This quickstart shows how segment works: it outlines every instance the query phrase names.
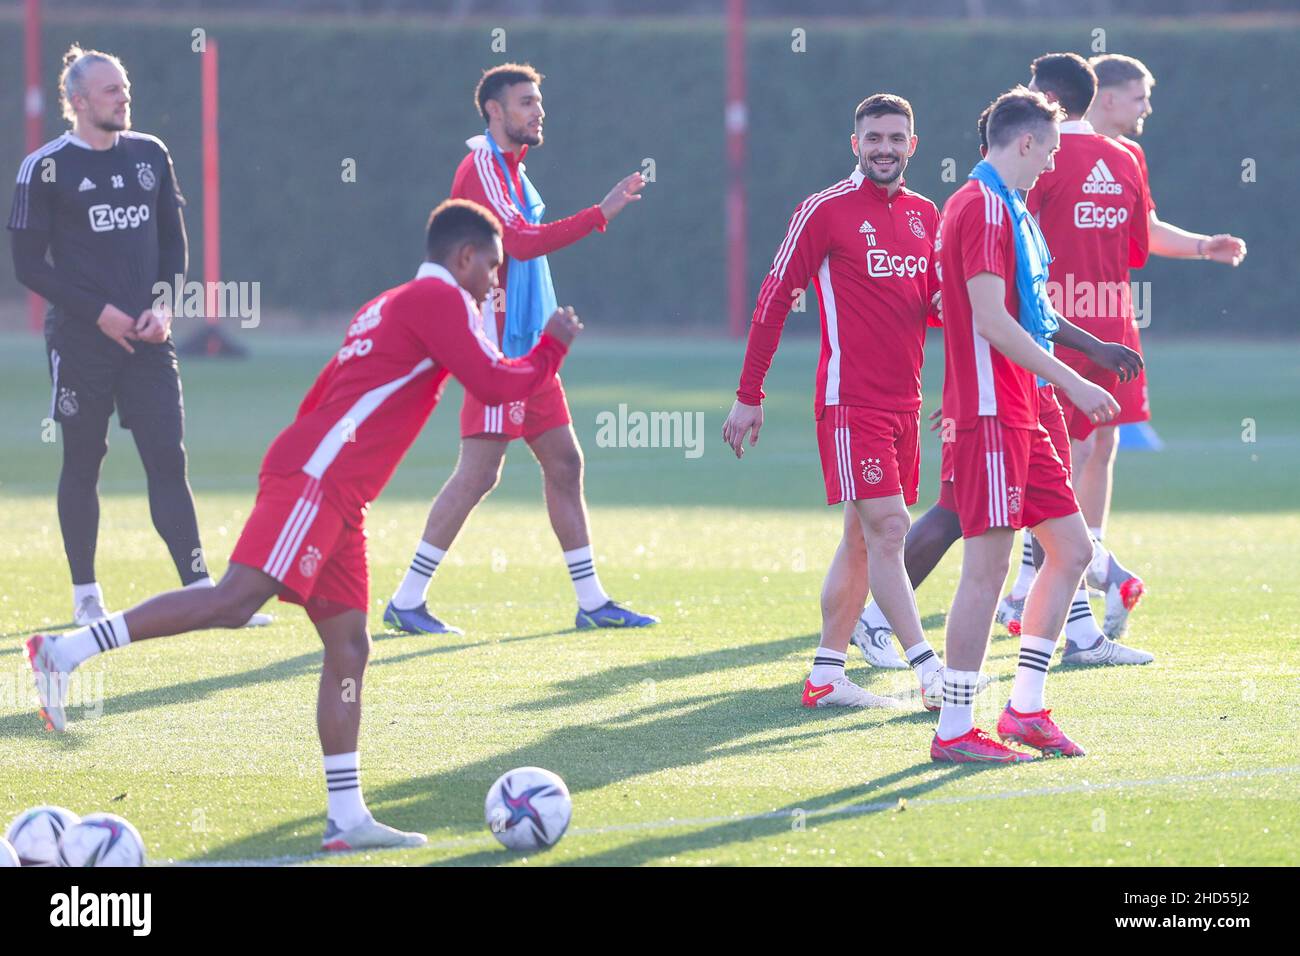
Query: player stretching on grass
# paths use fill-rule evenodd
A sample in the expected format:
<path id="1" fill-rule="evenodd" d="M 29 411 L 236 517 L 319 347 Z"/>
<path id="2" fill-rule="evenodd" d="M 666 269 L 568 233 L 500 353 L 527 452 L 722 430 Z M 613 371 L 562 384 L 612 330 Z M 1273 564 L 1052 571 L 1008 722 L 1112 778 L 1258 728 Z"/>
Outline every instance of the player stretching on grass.
<path id="1" fill-rule="evenodd" d="M 800 203 L 758 296 L 736 400 L 723 426 L 723 436 L 740 458 L 747 437 L 756 444 L 763 421 L 762 384 L 776 350 L 787 314 L 812 280 L 818 293 L 822 337 L 814 407 L 828 505 L 844 503 L 844 531 L 822 589 L 823 634 L 801 697 L 804 706 L 899 707 L 901 702 L 869 693 L 844 676 L 845 660 L 854 622 L 870 589 L 893 622 L 910 658 L 926 660 L 918 671 L 923 688 L 942 668 L 925 639 L 903 561 L 903 543 L 910 521 L 906 506 L 917 500 L 922 362 L 927 315 L 936 310 L 938 286 L 933 264 L 939 213 L 931 201 L 905 188 L 902 175 L 917 145 L 910 104 L 899 96 L 875 93 L 857 107 L 851 145 L 859 161 L 851 176 Z"/>
<path id="2" fill-rule="evenodd" d="M 1154 78 L 1142 61 L 1118 53 L 1093 57 L 1089 62 L 1097 77 L 1097 94 L 1085 118 L 1096 134 L 1112 139 L 1128 150 L 1136 159 L 1147 204 L 1149 251 L 1151 255 L 1183 259 L 1206 259 L 1237 267 L 1248 252 L 1244 240 L 1228 234 L 1206 235 L 1187 231 L 1163 221 L 1156 215 L 1144 152 L 1134 139 L 1142 135 L 1145 119 L 1152 113 L 1150 101 Z M 1118 442 L 1116 425 L 1151 420 L 1145 371 L 1137 379 L 1121 384 L 1115 393 L 1122 411 L 1113 422 L 1076 436 L 1073 448 L 1077 479 L 1076 492 L 1093 537 L 1101 542 L 1109 515 Z M 1102 590 L 1115 578 L 1113 557 L 1099 542 L 1088 572 L 1089 584 Z M 1120 636 L 1127 625 L 1127 609 L 1122 603 L 1116 608 L 1108 597 L 1106 631 L 1109 636 Z M 1141 352 L 1140 336 L 1136 323 L 1126 324 L 1124 343 Z"/>
<path id="3" fill-rule="evenodd" d="M 545 498 L 553 530 L 558 538 L 577 598 L 576 627 L 644 627 L 659 621 L 613 601 L 602 587 L 594 565 L 583 486 L 583 459 L 559 378 L 542 382 L 536 393 L 507 403 L 483 402 L 467 393 L 461 412 L 461 448 L 456 468 L 437 496 L 410 567 L 384 613 L 385 624 L 408 633 L 461 633 L 429 613 L 426 602 L 430 580 L 472 511 L 498 483 L 509 442 L 522 436 L 541 466 Z M 617 184 L 601 202 L 563 220 L 543 224 L 544 205 L 525 172 L 523 160 L 529 149 L 543 143 L 542 75 L 530 66 L 510 63 L 485 71 L 475 92 L 475 103 L 488 125 L 483 135 L 467 140 L 470 151 L 456 171 L 451 196 L 473 200 L 493 210 L 502 222 L 506 262 L 501 263 L 502 286 L 484 310 L 484 334 L 508 356 L 523 355 L 532 347 L 556 301 L 545 254 L 572 244 L 606 225 L 628 205 L 639 200 L 645 182 L 640 173 L 632 173 Z"/>
<path id="4" fill-rule="evenodd" d="M 488 210 L 467 201 L 449 200 L 433 211 L 427 228 L 427 255 L 414 280 L 383 293 L 361 307 L 348 329 L 343 346 L 324 368 L 300 406 L 296 420 L 275 439 L 262 463 L 257 499 L 220 583 L 214 589 L 173 591 L 62 637 L 35 634 L 26 644 L 48 728 L 63 730 L 67 675 L 91 656 L 143 640 L 210 628 L 239 626 L 271 596 L 304 606 L 325 647 L 316 712 L 329 797 L 323 850 L 418 846 L 426 842 L 422 835 L 397 831 L 374 821 L 362 797 L 357 748 L 361 714 L 361 687 L 372 643 L 367 629 L 368 583 L 364 515 L 433 411 L 449 374 L 485 404 L 521 399 L 553 377 L 581 326 L 571 308 L 552 315 L 537 345 L 522 359 L 505 359 L 480 333 L 478 306 L 496 284 L 496 270 L 502 258 L 500 225 Z"/>
<path id="5" fill-rule="evenodd" d="M 1032 527 L 1045 552 L 1043 565 L 1027 599 L 1012 695 L 997 724 L 998 736 L 1051 754 L 1082 755 L 1084 751 L 1061 732 L 1044 705 L 1044 684 L 1051 656 L 1091 553 L 1089 537 L 1070 484 L 1069 475 L 1041 421 L 1036 375 L 1061 389 L 1081 411 L 1099 422 L 1111 419 L 1119 408 L 1107 393 L 1054 358 L 1044 345 L 1058 327 L 1046 290 L 1048 256 L 1045 243 L 1017 190 L 1032 188 L 1058 149 L 1060 111 L 1039 94 L 1018 87 L 995 100 L 987 124 L 989 155 L 945 204 L 940 256 L 945 325 L 944 413 L 955 425 L 951 456 L 954 501 L 965 541 L 960 580 L 948 618 L 942 710 L 930 754 L 935 761 L 1013 762 L 1032 758 L 995 741 L 973 724 L 973 704 L 1000 589 L 1007 573 L 1015 528 Z"/>
<path id="6" fill-rule="evenodd" d="M 941 447 L 940 490 L 937 502 L 909 529 L 905 547 L 905 563 L 913 588 L 917 589 L 962 534 L 953 494 L 951 440 L 945 440 Z M 1065 628 L 1067 648 L 1063 664 L 1147 663 L 1151 656 L 1117 644 L 1103 636 L 1085 596 L 1082 606 L 1073 603 Z M 1141 358 L 1136 352 L 1118 343 L 1103 342 L 1057 314 L 1059 327 L 1051 342 L 1070 345 L 1099 365 L 1112 371 L 1122 381 L 1129 381 L 1141 370 Z M 870 663 L 886 667 L 906 667 L 892 648 L 893 630 L 873 599 L 865 609 L 852 638 Z M 1039 419 L 1068 472 L 1071 465 L 1070 446 L 1063 414 L 1052 385 L 1039 387 Z M 978 126 L 982 157 L 987 155 L 987 121 L 992 105 L 980 115 Z M 942 702 L 941 688 L 938 694 L 926 693 L 924 703 L 927 709 L 938 710 Z M 1034 559 L 1041 564 L 1043 554 L 1040 546 Z M 1058 85 L 1042 76 L 1044 87 Z M 1019 618 L 1017 614 L 1015 634 L 1019 632 Z M 940 419 L 939 409 L 930 418 Z M 931 430 L 942 427 L 938 420 Z"/>

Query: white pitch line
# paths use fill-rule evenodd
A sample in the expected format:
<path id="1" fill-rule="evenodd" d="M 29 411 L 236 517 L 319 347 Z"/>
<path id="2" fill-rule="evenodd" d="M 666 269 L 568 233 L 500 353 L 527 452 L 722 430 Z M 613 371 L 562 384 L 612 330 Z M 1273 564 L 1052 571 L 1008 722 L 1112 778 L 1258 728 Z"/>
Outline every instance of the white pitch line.
<path id="1" fill-rule="evenodd" d="M 1219 772 L 1203 775 L 1185 775 L 1037 788 L 971 795 L 907 800 L 907 809 L 1116 790 L 1148 788 L 1261 777 L 1300 774 L 1300 765 Z M 694 827 L 790 818 L 797 808 L 742 815 L 668 819 L 569 830 L 573 836 L 660 830 L 678 827 Z M 181 861 L 159 864 L 186 867 L 235 867 L 296 865 L 330 857 L 346 858 L 372 851 L 356 851 L 348 854 L 315 854 L 237 860 Z M 807 811 L 808 818 L 863 815 L 897 808 L 898 799 Z M 430 842 L 424 849 L 467 849 L 477 846 L 492 846 L 497 844 L 491 836 Z"/>

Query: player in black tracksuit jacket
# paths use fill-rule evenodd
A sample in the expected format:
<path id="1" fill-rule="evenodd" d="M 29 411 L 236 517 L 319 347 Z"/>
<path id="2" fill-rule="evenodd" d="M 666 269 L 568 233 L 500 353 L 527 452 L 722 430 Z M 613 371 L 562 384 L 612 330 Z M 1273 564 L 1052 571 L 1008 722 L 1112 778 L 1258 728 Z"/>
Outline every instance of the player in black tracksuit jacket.
<path id="1" fill-rule="evenodd" d="M 29 155 L 20 166 L 9 222 L 15 272 L 20 282 L 50 302 L 44 329 L 52 381 L 51 416 L 62 426 L 63 458 L 58 490 L 58 514 L 74 587 L 74 612 L 79 625 L 106 613 L 94 570 L 99 514 L 97 484 L 114 407 L 121 426 L 131 430 L 146 473 L 152 520 L 169 550 L 183 584 L 208 583 L 186 469 L 181 385 L 168 311 L 153 309 L 160 297 L 157 282 L 170 290 L 187 265 L 187 242 L 182 212 L 184 202 L 166 146 L 157 137 L 131 131 L 129 81 L 115 56 L 72 47 L 65 58 L 61 85 L 64 113 L 73 128 Z"/>

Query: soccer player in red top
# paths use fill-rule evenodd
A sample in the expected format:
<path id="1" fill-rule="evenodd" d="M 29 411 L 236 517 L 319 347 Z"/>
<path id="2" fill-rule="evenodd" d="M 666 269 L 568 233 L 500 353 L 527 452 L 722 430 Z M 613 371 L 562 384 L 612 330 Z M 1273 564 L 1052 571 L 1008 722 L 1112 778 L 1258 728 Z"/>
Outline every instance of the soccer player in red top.
<path id="1" fill-rule="evenodd" d="M 921 674 L 922 682 L 940 667 L 925 639 L 903 564 L 903 542 L 911 520 L 906 506 L 916 501 L 919 469 L 919 415 L 926 316 L 936 309 L 938 285 L 933 269 L 938 210 L 930 200 L 905 188 L 902 174 L 917 145 L 910 103 L 898 96 L 875 93 L 857 107 L 851 146 L 859 162 L 849 177 L 800 203 L 758 295 L 736 400 L 723 426 L 723 436 L 740 458 L 747 436 L 756 445 L 763 421 L 762 384 L 778 345 L 785 318 L 813 280 L 817 288 L 822 334 L 814 407 L 828 505 L 846 504 L 843 537 L 827 575 L 822 595 L 823 632 L 803 694 L 804 706 L 899 707 L 899 701 L 870 694 L 844 676 L 846 653 L 855 622 L 869 589 L 893 622 L 909 656 L 927 655 L 931 665 Z"/>
<path id="2" fill-rule="evenodd" d="M 1145 120 L 1151 113 L 1151 93 L 1155 80 L 1145 65 L 1137 59 L 1119 54 L 1105 54 L 1089 59 L 1097 79 L 1097 94 L 1085 117 L 1097 134 L 1110 138 L 1128 150 L 1137 161 L 1148 207 L 1149 254 L 1177 259 L 1206 259 L 1236 267 L 1246 258 L 1247 250 L 1244 240 L 1226 233 L 1207 235 L 1188 231 L 1160 220 L 1150 188 L 1145 155 L 1135 139 L 1142 134 Z M 1122 411 L 1113 423 L 1099 427 L 1074 445 L 1078 497 L 1093 536 L 1100 542 L 1109 516 L 1118 439 L 1115 425 L 1149 421 L 1150 411 L 1145 373 L 1133 381 L 1121 384 L 1115 393 Z M 1110 557 L 1103 546 L 1098 548 L 1088 579 L 1095 583 L 1104 576 Z M 1141 351 L 1138 323 L 1130 323 L 1126 328 L 1125 343 Z M 1117 622 L 1121 631 L 1126 622 L 1125 618 Z"/>
<path id="3" fill-rule="evenodd" d="M 221 582 L 214 588 L 174 590 L 63 636 L 35 635 L 26 643 L 48 729 L 63 730 L 67 675 L 91 656 L 147 639 L 218 627 L 239 627 L 271 596 L 304 606 L 325 647 L 316 712 L 329 800 L 323 850 L 417 846 L 427 842 L 422 835 L 398 831 L 374 821 L 362 798 L 357 747 L 361 713 L 361 688 L 371 644 L 367 627 L 368 583 L 364 520 L 369 503 L 379 494 L 435 407 L 449 375 L 486 404 L 522 399 L 554 376 L 581 325 L 571 310 L 556 310 L 535 348 L 525 358 L 507 359 L 481 335 L 478 305 L 491 291 L 502 255 L 501 226 L 487 209 L 462 200 L 448 200 L 432 212 L 427 229 L 427 255 L 414 280 L 380 294 L 356 312 L 338 352 L 329 361 L 302 402 L 295 421 L 273 441 L 262 464 L 257 498 Z"/>
<path id="4" fill-rule="evenodd" d="M 1047 667 L 1068 608 L 1092 552 L 1065 465 L 1041 423 L 1036 376 L 1058 387 L 1086 414 L 1101 422 L 1113 417 L 1119 408 L 1105 390 L 1087 381 L 1044 349 L 1020 322 L 1037 304 L 1020 301 L 1018 247 L 1032 245 L 1032 218 L 1022 207 L 1014 222 L 1011 190 L 1031 189 L 1059 147 L 1059 110 L 1038 94 L 1018 87 L 995 100 L 988 122 L 989 155 L 945 204 L 938 251 L 944 308 L 945 352 L 944 413 L 954 427 L 951 455 L 954 497 L 965 543 L 960 580 L 947 621 L 947 649 L 939 727 L 931 746 L 932 760 L 962 762 L 1015 762 L 1030 756 L 1002 745 L 973 725 L 973 702 L 1001 585 L 1006 576 L 1015 528 L 1032 527 L 1046 557 L 1025 605 L 1017 671 L 1010 700 L 997 724 L 1000 737 L 1047 752 L 1079 756 L 1083 751 L 1060 731 L 1043 703 Z M 1001 191 L 991 188 L 986 178 L 995 177 Z"/>
<path id="5" fill-rule="evenodd" d="M 1061 145 L 1052 170 L 1044 173 L 1025 199 L 1028 210 L 1036 217 L 1052 255 L 1048 292 L 1058 313 L 1099 340 L 1124 343 L 1134 318 L 1128 269 L 1145 264 L 1148 246 L 1145 186 L 1135 160 L 1122 146 L 1094 132 L 1084 117 L 1096 92 L 1096 79 L 1089 64 L 1074 52 L 1043 55 L 1032 62 L 1029 89 L 1042 92 L 1048 101 L 1060 105 L 1067 117 L 1061 125 Z M 1106 612 L 1102 629 L 1097 629 L 1083 582 L 1070 607 L 1062 663 L 1086 665 L 1150 663 L 1153 655 L 1114 642 L 1144 591 L 1143 582 L 1111 556 L 1096 583 L 1105 596 Z M 1026 531 L 1021 565 L 1010 594 L 1000 602 L 996 618 L 1018 634 L 1019 618 L 1035 573 L 1030 532 Z M 1120 377 L 1115 371 L 1057 337 L 1057 358 L 1119 399 Z M 1064 424 L 1075 444 L 1093 430 L 1093 424 L 1066 400 L 1063 404 Z M 1044 406 L 1055 406 L 1056 397 L 1047 397 Z"/>
<path id="6" fill-rule="evenodd" d="M 522 436 L 542 468 L 545 503 L 577 597 L 576 627 L 644 627 L 659 621 L 611 600 L 599 581 L 592 551 L 583 486 L 583 458 L 559 377 L 543 382 L 536 393 L 510 402 L 483 402 L 467 393 L 462 407 L 460 453 L 455 469 L 435 499 L 412 563 L 385 611 L 384 623 L 408 633 L 461 633 L 430 613 L 425 602 L 431 578 L 474 508 L 498 483 L 509 442 Z M 484 334 L 508 356 L 522 355 L 531 347 L 549 310 L 542 302 L 552 291 L 546 255 L 601 230 L 628 205 L 640 200 L 645 181 L 639 172 L 624 177 L 600 202 L 564 219 L 543 223 L 544 206 L 528 178 L 523 161 L 529 150 L 543 143 L 542 75 L 529 65 L 509 63 L 485 71 L 475 91 L 475 104 L 488 125 L 485 133 L 466 141 L 470 151 L 456 170 L 450 195 L 475 201 L 492 210 L 502 222 L 506 262 L 501 263 L 501 282 L 490 305 L 485 304 Z M 512 327 L 508 313 L 533 322 L 526 328 Z M 535 287 L 519 281 L 534 276 Z"/>
<path id="7" fill-rule="evenodd" d="M 914 522 L 906 537 L 904 560 L 910 582 L 915 592 L 947 552 L 962 536 L 953 489 L 951 420 L 942 419 L 942 408 L 931 414 L 931 431 L 944 428 L 941 450 L 940 488 L 937 502 Z M 1103 342 L 1058 315 L 1060 326 L 1051 341 L 1078 350 L 1100 366 L 1111 370 L 1121 382 L 1130 380 L 1141 370 L 1141 357 L 1133 350 L 1117 342 Z M 908 665 L 897 658 L 893 648 L 893 628 L 873 599 L 864 610 L 852 638 L 870 665 L 902 669 Z M 1069 439 L 1061 407 L 1052 384 L 1039 387 L 1039 421 L 1068 472 L 1071 463 Z M 1091 650 L 1097 645 L 1081 639 L 1083 635 L 1102 637 L 1085 596 L 1082 608 L 1072 604 L 1066 627 L 1066 639 Z M 923 703 L 927 710 L 938 711 L 942 704 L 942 681 L 924 687 Z M 987 157 L 987 122 L 993 104 L 982 113 L 977 124 L 981 157 Z M 1036 548 L 1026 560 L 1042 562 L 1041 548 Z M 1022 595 L 1016 615 L 1014 633 L 1019 635 L 1019 615 L 1024 603 Z M 982 676 L 977 692 L 986 684 Z M 919 662 L 914 658 L 911 663 L 915 670 Z"/>

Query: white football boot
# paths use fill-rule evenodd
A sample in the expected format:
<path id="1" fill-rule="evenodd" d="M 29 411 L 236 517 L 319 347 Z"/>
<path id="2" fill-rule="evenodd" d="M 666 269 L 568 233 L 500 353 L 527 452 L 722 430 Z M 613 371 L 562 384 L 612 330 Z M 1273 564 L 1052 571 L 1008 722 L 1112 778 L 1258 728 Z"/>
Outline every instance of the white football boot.
<path id="1" fill-rule="evenodd" d="M 941 711 L 943 700 L 943 676 L 946 669 L 942 667 L 931 673 L 928 682 L 922 686 L 921 692 L 923 705 L 927 711 L 936 712 Z M 981 673 L 978 677 L 975 692 L 977 696 L 989 687 L 992 679 L 987 675 Z"/>
<path id="2" fill-rule="evenodd" d="M 862 708 L 903 709 L 905 704 L 896 699 L 872 694 L 854 683 L 844 675 L 826 685 L 814 685 L 810 679 L 805 681 L 801 705 L 808 708 L 834 706 Z"/>
<path id="3" fill-rule="evenodd" d="M 322 842 L 322 851 L 343 852 L 362 849 L 411 848 L 427 845 L 428 839 L 424 834 L 401 831 L 380 823 L 370 818 L 346 830 L 339 828 L 332 820 L 328 820 Z"/>
<path id="4" fill-rule="evenodd" d="M 53 645 L 56 639 L 50 635 L 36 634 L 25 643 L 40 703 L 40 714 L 48 730 L 62 732 L 66 726 L 65 701 L 68 682 L 68 673 L 62 670 L 55 659 Z"/>
<path id="5" fill-rule="evenodd" d="M 888 626 L 872 627 L 866 623 L 865 618 L 860 618 L 856 624 L 851 639 L 852 643 L 858 647 L 867 663 L 873 666 L 888 669 L 905 669 L 909 666 L 899 655 L 896 649 L 893 630 Z"/>
<path id="6" fill-rule="evenodd" d="M 1067 641 L 1063 649 L 1061 664 L 1065 666 L 1143 665 L 1150 663 L 1155 659 L 1153 654 L 1121 644 L 1107 637 L 1103 637 L 1097 644 L 1090 648 L 1081 650 L 1071 643 Z"/>
<path id="7" fill-rule="evenodd" d="M 76 627 L 85 627 L 109 616 L 109 612 L 104 606 L 101 598 L 92 594 L 88 594 L 75 604 L 73 620 Z"/>

